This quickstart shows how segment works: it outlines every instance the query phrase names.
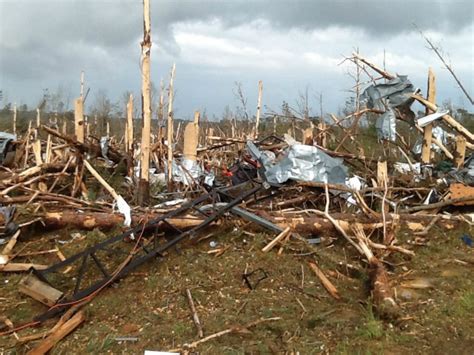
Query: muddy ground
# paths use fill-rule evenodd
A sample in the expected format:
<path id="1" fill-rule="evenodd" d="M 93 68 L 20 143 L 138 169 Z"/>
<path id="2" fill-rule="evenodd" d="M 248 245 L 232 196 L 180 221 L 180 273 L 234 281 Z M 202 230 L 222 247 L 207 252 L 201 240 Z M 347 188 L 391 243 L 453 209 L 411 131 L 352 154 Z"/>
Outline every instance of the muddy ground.
<path id="1" fill-rule="evenodd" d="M 280 256 L 277 248 L 265 254 L 260 249 L 274 237 L 264 234 L 246 234 L 242 228 L 229 229 L 193 245 L 184 245 L 161 260 L 148 263 L 104 291 L 84 308 L 87 316 L 86 322 L 53 349 L 51 354 L 108 353 L 142 354 L 144 350 L 170 350 L 199 339 L 185 294 L 187 288 L 191 290 L 206 336 L 239 325 L 243 325 L 261 318 L 276 317 L 282 318 L 207 341 L 193 350 L 204 354 L 277 353 L 386 354 L 419 353 L 443 354 L 449 352 L 459 354 L 472 354 L 474 347 L 474 249 L 464 244 L 460 238 L 464 232 L 472 236 L 474 229 L 466 225 L 450 230 L 434 227 L 427 237 L 416 239 L 412 231 L 398 231 L 399 243 L 415 251 L 415 258 L 393 253 L 384 260 L 396 292 L 400 311 L 395 319 L 381 319 L 371 304 L 366 263 L 341 240 L 325 238 L 321 244 L 311 246 L 295 239 L 286 245 Z M 66 257 L 114 233 L 63 231 L 41 235 L 32 235 L 18 243 L 14 250 L 23 249 L 23 253 L 59 247 Z M 45 306 L 18 292 L 18 284 L 24 274 L 1 273 L 0 278 L 0 313 L 19 324 L 46 310 Z M 339 292 L 341 300 L 332 299 L 308 266 L 308 262 L 315 259 Z M 0 337 L 0 354 L 23 354 L 36 343 L 18 346 L 13 335 Z M 242 273 L 258 269 L 263 270 L 269 275 L 252 290 L 243 282 Z M 54 255 L 23 256 L 18 261 L 48 263 L 58 262 Z M 52 327 L 55 321 L 49 321 L 43 328 L 21 331 L 22 336 Z M 115 337 L 137 337 L 138 341 L 118 342 Z M 71 241 L 66 244 L 58 244 L 60 240 Z M 223 254 L 215 253 L 216 249 L 224 250 Z M 216 242 L 218 246 L 211 247 L 209 242 Z"/>

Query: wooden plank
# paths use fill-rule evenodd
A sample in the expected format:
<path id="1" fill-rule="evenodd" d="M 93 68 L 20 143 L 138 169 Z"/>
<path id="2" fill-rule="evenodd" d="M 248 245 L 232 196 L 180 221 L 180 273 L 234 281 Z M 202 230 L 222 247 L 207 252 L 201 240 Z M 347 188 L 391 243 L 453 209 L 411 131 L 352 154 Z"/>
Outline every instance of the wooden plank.
<path id="1" fill-rule="evenodd" d="M 85 315 L 83 311 L 79 311 L 65 323 L 43 341 L 39 345 L 28 352 L 27 355 L 39 355 L 46 354 L 50 350 L 61 340 L 65 337 L 85 321 Z"/>
<path id="2" fill-rule="evenodd" d="M 63 293 L 44 282 L 35 277 L 35 276 L 31 274 L 20 281 L 19 285 L 19 291 L 46 305 L 50 307 L 52 306 L 62 297 Z"/>
<path id="3" fill-rule="evenodd" d="M 421 159 L 424 164 L 429 164 L 430 160 L 431 153 L 432 137 L 432 132 L 433 124 L 431 123 L 424 127 L 424 136 L 422 150 L 422 154 Z M 434 73 L 430 67 L 428 74 L 427 93 L 427 100 L 434 104 L 436 101 L 436 81 Z M 426 106 L 425 114 L 428 115 L 434 112 Z"/>
<path id="4" fill-rule="evenodd" d="M 268 244 L 263 248 L 262 247 L 262 252 L 267 252 L 271 250 L 277 243 L 283 239 L 290 233 L 291 229 L 290 227 L 286 227 L 283 231 Z"/>

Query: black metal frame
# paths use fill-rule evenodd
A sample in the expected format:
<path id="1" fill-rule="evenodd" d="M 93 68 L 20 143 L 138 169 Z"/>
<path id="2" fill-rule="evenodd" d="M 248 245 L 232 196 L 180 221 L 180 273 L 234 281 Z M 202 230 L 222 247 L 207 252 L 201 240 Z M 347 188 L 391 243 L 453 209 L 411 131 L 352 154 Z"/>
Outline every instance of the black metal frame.
<path id="1" fill-rule="evenodd" d="M 69 266 L 82 258 L 81 263 L 76 275 L 70 275 L 69 278 L 75 277 L 76 282 L 71 296 L 62 299 L 48 311 L 36 317 L 36 321 L 43 321 L 62 313 L 75 302 L 79 302 L 101 288 L 109 285 L 113 282 L 123 277 L 131 271 L 154 257 L 162 258 L 164 252 L 208 225 L 238 205 L 251 196 L 264 189 L 261 184 L 257 184 L 234 199 L 229 197 L 229 191 L 239 187 L 240 185 L 229 188 L 215 189 L 180 207 L 160 217 L 129 230 L 117 236 L 110 238 L 84 250 L 44 270 L 33 269 L 33 274 L 46 283 L 51 284 L 47 276 Z M 205 216 L 204 220 L 198 225 L 187 231 L 181 231 L 167 220 L 193 210 Z M 120 243 L 132 236 L 136 236 L 146 230 L 155 228 L 155 232 L 147 241 L 146 245 L 142 242 L 133 254 L 120 250 L 110 249 L 114 245 Z M 110 253 L 126 254 L 124 261 L 129 258 L 128 263 L 119 270 L 109 271 L 97 255 L 100 250 Z M 85 289 L 81 289 L 81 284 L 86 273 L 91 264 L 95 265 L 103 276 Z M 178 233 L 175 237 L 166 241 L 164 244 L 160 244 L 157 236 L 160 223 L 164 223 L 168 225 Z M 210 200 L 215 206 L 211 215 L 200 210 L 198 206 Z M 224 205 L 215 203 L 221 198 L 230 200 Z"/>

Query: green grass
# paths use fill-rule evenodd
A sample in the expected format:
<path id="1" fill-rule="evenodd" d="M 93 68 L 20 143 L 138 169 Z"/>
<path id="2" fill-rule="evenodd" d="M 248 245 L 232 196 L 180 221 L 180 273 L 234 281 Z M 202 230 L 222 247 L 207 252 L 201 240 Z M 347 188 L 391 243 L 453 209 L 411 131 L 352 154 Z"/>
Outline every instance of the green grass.
<path id="1" fill-rule="evenodd" d="M 455 307 L 456 307 L 455 311 L 456 315 L 461 316 L 472 316 L 472 312 L 474 311 L 474 292 L 466 290 L 462 292 L 456 303 Z"/>
<path id="2" fill-rule="evenodd" d="M 382 321 L 376 318 L 373 309 L 372 305 L 369 303 L 366 309 L 365 314 L 365 319 L 363 325 L 358 329 L 357 334 L 360 338 L 367 339 L 380 339 L 385 333 Z"/>

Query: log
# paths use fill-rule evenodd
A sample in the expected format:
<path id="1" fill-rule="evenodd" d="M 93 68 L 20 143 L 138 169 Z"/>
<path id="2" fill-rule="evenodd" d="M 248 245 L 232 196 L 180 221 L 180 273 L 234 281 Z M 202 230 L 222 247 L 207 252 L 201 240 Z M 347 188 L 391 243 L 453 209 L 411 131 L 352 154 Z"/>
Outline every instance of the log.
<path id="1" fill-rule="evenodd" d="M 268 219 L 282 228 L 291 227 L 293 231 L 304 236 L 311 236 L 323 234 L 328 235 L 335 235 L 337 231 L 331 221 L 321 216 L 292 216 L 284 215 L 269 215 L 265 213 L 257 213 L 262 217 Z M 351 232 L 351 225 L 358 224 L 365 230 L 369 231 L 376 228 L 382 228 L 384 223 L 381 215 L 379 219 L 374 217 L 368 218 L 367 216 L 343 213 L 335 213 L 331 215 L 338 223 L 343 230 L 347 232 Z M 399 223 L 403 226 L 408 228 L 409 222 L 419 222 L 423 224 L 429 224 L 434 216 L 430 215 L 416 215 L 407 213 L 401 214 L 386 214 L 386 221 L 387 225 L 394 223 Z M 441 225 L 448 223 L 453 223 L 453 218 L 440 219 L 437 223 Z"/>
<path id="2" fill-rule="evenodd" d="M 364 230 L 359 225 L 355 225 L 351 228 L 358 241 L 364 256 L 366 257 L 369 263 L 370 270 L 369 274 L 371 283 L 372 299 L 376 308 L 380 315 L 391 318 L 396 316 L 399 310 L 394 298 L 394 293 L 389 280 L 388 275 L 383 264 L 375 256 L 368 246 L 369 240 L 365 234 Z"/>
<path id="3" fill-rule="evenodd" d="M 67 227 L 79 229 L 90 230 L 97 228 L 104 230 L 112 229 L 118 225 L 122 225 L 124 221 L 124 216 L 120 214 L 93 212 L 81 213 L 73 211 L 61 211 L 57 212 L 47 212 L 42 217 L 42 222 L 47 228 L 58 229 Z M 184 230 L 194 227 L 201 223 L 204 219 L 188 215 L 166 219 L 172 224 L 178 228 Z M 138 215 L 134 214 L 132 217 L 132 224 L 136 225 L 144 221 L 151 220 L 158 218 L 161 214 L 146 214 Z M 164 222 L 158 227 L 164 231 L 175 231 Z"/>

